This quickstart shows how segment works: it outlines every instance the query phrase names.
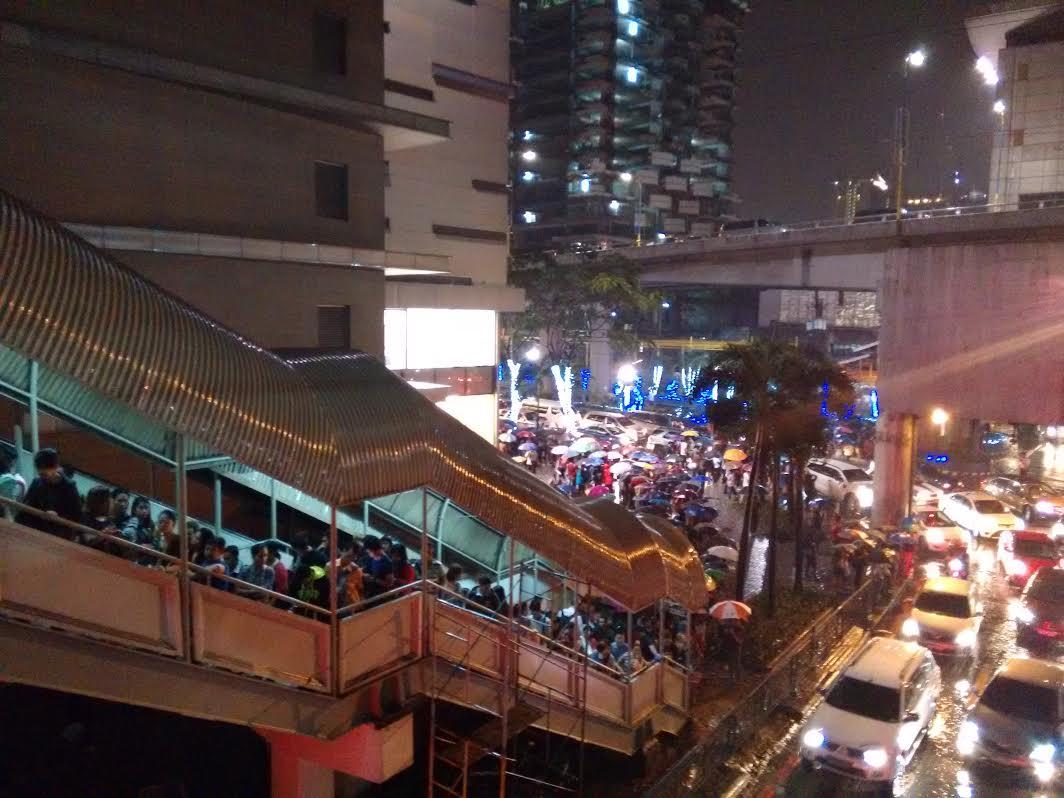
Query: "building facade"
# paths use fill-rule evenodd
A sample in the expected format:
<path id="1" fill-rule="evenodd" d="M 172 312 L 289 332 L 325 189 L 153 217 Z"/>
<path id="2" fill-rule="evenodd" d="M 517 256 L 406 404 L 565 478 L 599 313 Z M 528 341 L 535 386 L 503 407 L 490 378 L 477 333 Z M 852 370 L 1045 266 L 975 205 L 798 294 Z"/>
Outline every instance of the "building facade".
<path id="1" fill-rule="evenodd" d="M 440 406 L 492 441 L 496 435 L 496 365 L 498 358 L 497 312 L 523 309 L 522 292 L 506 287 L 509 225 L 508 146 L 509 103 L 512 91 L 509 75 L 509 6 L 502 0 L 486 0 L 473 4 L 427 0 L 385 0 L 384 9 L 389 31 L 385 38 L 385 98 L 388 106 L 449 120 L 452 135 L 445 141 L 388 154 L 388 183 L 385 191 L 386 247 L 389 251 L 417 252 L 426 265 L 426 272 L 387 279 L 384 318 L 386 364 L 409 378 L 427 386 Z"/>
<path id="2" fill-rule="evenodd" d="M 735 100 L 737 39 L 748 4 L 742 0 L 573 0 L 561 4 L 547 0 L 518 0 L 515 5 L 514 79 L 517 85 L 513 116 L 512 157 L 514 248 L 519 252 L 549 249 L 579 249 L 631 243 L 635 239 L 662 239 L 711 234 L 730 216 L 733 110 Z"/>
<path id="3" fill-rule="evenodd" d="M 271 349 L 358 349 L 384 357 L 386 319 L 420 301 L 435 314 L 407 325 L 408 346 L 440 352 L 477 347 L 491 356 L 411 357 L 395 367 L 444 369 L 419 380 L 435 386 L 429 398 L 463 407 L 483 433 L 494 386 L 495 307 L 515 300 L 505 290 L 506 194 L 479 192 L 477 185 L 506 188 L 506 96 L 493 100 L 461 92 L 463 77 L 433 89 L 418 88 L 461 68 L 488 73 L 505 91 L 508 11 L 487 6 L 430 9 L 427 2 L 364 3 L 340 0 L 318 3 L 230 0 L 198 5 L 166 0 L 145 4 L 116 0 L 93 4 L 1 1 L 0 6 L 0 118 L 5 140 L 0 185 L 248 338 Z M 404 280 L 442 280 L 428 292 Z M 466 31 L 471 16 L 489 26 Z M 473 360 L 485 373 L 469 373 Z"/>
<path id="4" fill-rule="evenodd" d="M 1029 208 L 1052 202 L 1064 202 L 1064 11 L 1058 3 L 1030 0 L 989 4 L 986 14 L 968 20 L 969 37 L 977 54 L 993 66 L 998 79 L 994 109 L 996 122 L 991 155 L 989 202 L 1003 209 Z"/>

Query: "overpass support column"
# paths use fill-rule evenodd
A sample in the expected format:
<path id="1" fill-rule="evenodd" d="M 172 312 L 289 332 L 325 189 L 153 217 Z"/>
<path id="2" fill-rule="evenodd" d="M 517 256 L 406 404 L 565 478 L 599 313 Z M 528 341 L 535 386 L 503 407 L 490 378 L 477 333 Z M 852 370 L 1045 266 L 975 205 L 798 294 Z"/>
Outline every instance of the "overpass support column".
<path id="1" fill-rule="evenodd" d="M 332 798 L 335 794 L 335 774 L 331 769 L 300 757 L 297 751 L 283 744 L 271 742 L 270 753 L 271 798 Z"/>
<path id="2" fill-rule="evenodd" d="M 879 420 L 875 441 L 874 500 L 872 516 L 873 524 L 896 525 L 910 512 L 915 444 L 915 416 L 911 414 L 888 413 Z"/>

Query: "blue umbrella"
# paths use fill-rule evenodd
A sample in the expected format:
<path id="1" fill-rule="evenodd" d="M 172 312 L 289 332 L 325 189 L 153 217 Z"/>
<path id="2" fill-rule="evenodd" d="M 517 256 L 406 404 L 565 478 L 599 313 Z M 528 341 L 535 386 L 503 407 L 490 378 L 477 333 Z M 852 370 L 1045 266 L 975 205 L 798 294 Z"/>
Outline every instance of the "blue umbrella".
<path id="1" fill-rule="evenodd" d="M 604 460 L 600 458 L 588 458 L 585 462 L 587 465 L 595 467 L 596 466 L 600 466 L 604 464 Z"/>
<path id="2" fill-rule="evenodd" d="M 650 453 L 642 451 L 637 451 L 630 454 L 630 459 L 651 463 L 655 463 L 660 462 L 660 458 Z"/>

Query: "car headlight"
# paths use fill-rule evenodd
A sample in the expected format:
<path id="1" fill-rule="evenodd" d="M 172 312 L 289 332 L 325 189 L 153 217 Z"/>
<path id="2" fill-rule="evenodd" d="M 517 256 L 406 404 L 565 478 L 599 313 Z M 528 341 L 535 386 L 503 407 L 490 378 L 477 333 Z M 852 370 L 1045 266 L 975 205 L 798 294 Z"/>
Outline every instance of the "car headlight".
<path id="1" fill-rule="evenodd" d="M 1035 762 L 1033 768 L 1035 776 L 1040 783 L 1049 783 L 1054 777 L 1055 773 L 1055 769 L 1053 765 L 1049 763 L 1039 762 Z"/>
<path id="2" fill-rule="evenodd" d="M 973 629 L 968 628 L 961 631 L 955 636 L 955 642 L 958 646 L 967 648 L 973 646 L 976 641 L 976 635 Z"/>
<path id="3" fill-rule="evenodd" d="M 916 637 L 919 635 L 920 631 L 919 625 L 916 620 L 912 618 L 908 618 L 903 623 L 901 629 L 902 635 L 906 637 Z"/>
<path id="4" fill-rule="evenodd" d="M 871 748 L 863 752 L 862 756 L 863 760 L 869 767 L 877 770 L 882 768 L 887 764 L 888 758 L 887 751 L 883 748 Z"/>
<path id="5" fill-rule="evenodd" d="M 873 489 L 865 485 L 860 485 L 855 488 L 854 494 L 860 506 L 864 508 L 871 506 L 873 502 Z"/>
<path id="6" fill-rule="evenodd" d="M 825 737 L 821 728 L 809 729 L 803 736 L 802 741 L 805 747 L 814 749 L 819 748 L 825 743 Z"/>
<path id="7" fill-rule="evenodd" d="M 1010 575 L 1015 576 L 1022 576 L 1026 574 L 1028 569 L 1027 565 L 1023 560 L 1013 559 L 1007 563 L 1007 570 Z"/>
<path id="8" fill-rule="evenodd" d="M 1044 743 L 1034 746 L 1030 755 L 1031 762 L 1052 763 L 1056 753 L 1055 746 L 1051 743 Z"/>
<path id="9" fill-rule="evenodd" d="M 1037 502 L 1035 507 L 1036 511 L 1042 514 L 1053 514 L 1055 511 L 1055 507 L 1053 503 L 1045 500 L 1041 500 Z"/>
<path id="10" fill-rule="evenodd" d="M 959 752 L 963 755 L 969 755 L 973 753 L 975 745 L 979 738 L 979 730 L 977 725 L 971 721 L 964 721 L 959 729 L 957 739 L 957 744 Z"/>
<path id="11" fill-rule="evenodd" d="M 925 537 L 928 544 L 935 545 L 940 545 L 944 543 L 945 539 L 943 532 L 939 529 L 932 528 L 926 531 Z"/>

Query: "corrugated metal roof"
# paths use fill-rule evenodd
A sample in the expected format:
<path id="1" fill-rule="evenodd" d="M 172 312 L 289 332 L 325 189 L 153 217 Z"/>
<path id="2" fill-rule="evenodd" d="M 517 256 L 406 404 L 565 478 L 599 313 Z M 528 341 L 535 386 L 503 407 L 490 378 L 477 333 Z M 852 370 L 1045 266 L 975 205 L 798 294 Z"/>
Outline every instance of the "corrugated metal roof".
<path id="1" fill-rule="evenodd" d="M 633 609 L 666 595 L 693 609 L 704 603 L 704 578 L 696 555 L 681 534 L 603 502 L 578 505 L 498 455 L 492 446 L 430 403 L 372 357 L 362 353 L 340 353 L 283 359 L 234 333 L 11 197 L 0 191 L 0 343 L 162 425 L 320 499 L 340 506 L 428 485 L 465 510 Z"/>

